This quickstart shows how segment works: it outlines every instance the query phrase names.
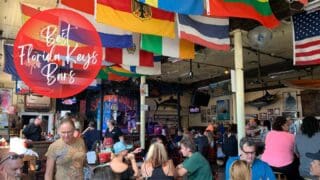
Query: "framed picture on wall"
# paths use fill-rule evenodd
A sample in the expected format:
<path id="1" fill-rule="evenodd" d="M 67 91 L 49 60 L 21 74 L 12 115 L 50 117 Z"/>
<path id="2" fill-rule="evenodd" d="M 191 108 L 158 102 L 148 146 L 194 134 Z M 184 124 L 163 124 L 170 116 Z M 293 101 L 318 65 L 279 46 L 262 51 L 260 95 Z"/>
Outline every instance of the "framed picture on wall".
<path id="1" fill-rule="evenodd" d="M 211 113 L 211 109 L 209 108 L 208 107 L 206 111 L 207 115 L 210 115 Z"/>
<path id="2" fill-rule="evenodd" d="M 280 116 L 280 108 L 274 108 L 274 112 L 273 110 L 274 116 Z"/>
<path id="3" fill-rule="evenodd" d="M 211 105 L 211 112 L 212 114 L 216 114 L 216 105 Z"/>
<path id="4" fill-rule="evenodd" d="M 259 113 L 259 120 L 267 120 L 268 118 L 267 113 Z"/>
<path id="5" fill-rule="evenodd" d="M 226 99 L 224 100 L 217 100 L 216 107 L 217 105 L 217 120 L 230 120 L 230 100 Z"/>
<path id="6" fill-rule="evenodd" d="M 283 95 L 283 99 L 284 111 L 297 111 L 297 93 L 295 92 L 284 92 Z"/>
<path id="7" fill-rule="evenodd" d="M 202 110 L 201 113 L 201 123 L 207 123 L 207 121 L 206 116 L 207 118 L 206 110 Z"/>
<path id="8" fill-rule="evenodd" d="M 10 107 L 12 106 L 12 91 L 11 89 L 7 89 L 1 88 L 0 91 L 0 112 L 8 112 Z"/>
<path id="9" fill-rule="evenodd" d="M 274 115 L 273 110 L 274 109 L 267 109 L 267 113 L 270 117 L 270 115 Z"/>

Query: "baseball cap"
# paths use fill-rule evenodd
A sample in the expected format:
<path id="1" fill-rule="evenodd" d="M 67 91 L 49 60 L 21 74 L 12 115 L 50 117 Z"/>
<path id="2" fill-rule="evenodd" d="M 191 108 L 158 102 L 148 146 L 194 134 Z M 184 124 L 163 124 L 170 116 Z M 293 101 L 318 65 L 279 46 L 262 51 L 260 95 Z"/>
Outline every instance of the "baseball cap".
<path id="1" fill-rule="evenodd" d="M 320 149 L 318 152 L 314 153 L 306 153 L 306 157 L 310 158 L 314 160 L 320 160 Z"/>
<path id="2" fill-rule="evenodd" d="M 119 154 L 121 152 L 125 150 L 128 150 L 132 148 L 132 145 L 126 145 L 124 142 L 120 141 L 118 142 L 113 145 L 113 149 L 115 154 Z"/>

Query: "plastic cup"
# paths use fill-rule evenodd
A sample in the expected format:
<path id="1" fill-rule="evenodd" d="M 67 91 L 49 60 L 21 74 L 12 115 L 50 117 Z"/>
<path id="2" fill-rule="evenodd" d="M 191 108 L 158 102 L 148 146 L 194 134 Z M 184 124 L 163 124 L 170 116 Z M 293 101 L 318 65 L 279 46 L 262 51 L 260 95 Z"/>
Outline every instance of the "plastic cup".
<path id="1" fill-rule="evenodd" d="M 99 158 L 99 162 L 101 163 L 105 163 L 110 161 L 111 157 L 111 153 L 109 152 L 103 152 L 98 154 Z"/>

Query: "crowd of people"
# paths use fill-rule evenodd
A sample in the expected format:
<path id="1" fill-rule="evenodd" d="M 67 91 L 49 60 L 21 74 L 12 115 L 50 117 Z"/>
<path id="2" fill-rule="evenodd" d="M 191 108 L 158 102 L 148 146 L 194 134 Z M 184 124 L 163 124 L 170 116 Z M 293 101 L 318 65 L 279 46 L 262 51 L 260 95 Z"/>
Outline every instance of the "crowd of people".
<path id="1" fill-rule="evenodd" d="M 180 130 L 170 142 L 163 136 L 158 136 L 151 140 L 146 153 L 140 147 L 134 148 L 126 144 L 124 135 L 113 120 L 109 120 L 107 130 L 102 138 L 101 131 L 97 130 L 94 122 L 89 122 L 88 126 L 80 135 L 76 133 L 77 127 L 74 119 L 67 117 L 60 121 L 58 129 L 59 138 L 52 143 L 45 154 L 47 158 L 45 176 L 45 180 L 58 179 L 85 179 L 83 170 L 86 165 L 86 153 L 96 148 L 96 143 L 102 141 L 105 147 L 112 149 L 112 156 L 109 163 L 100 165 L 93 169 L 90 179 L 132 179 L 169 180 L 184 177 L 188 179 L 197 179 L 210 180 L 215 178 L 216 174 L 212 165 L 216 163 L 212 159 L 219 160 L 219 150 L 222 155 L 225 172 L 225 177 L 219 179 L 244 180 L 276 179 L 275 174 L 283 174 L 287 180 L 312 179 L 320 178 L 320 128 L 318 120 L 314 117 L 305 117 L 302 121 L 301 130 L 294 134 L 290 133 L 290 122 L 286 117 L 279 116 L 272 123 L 271 130 L 262 128 L 264 135 L 259 137 L 263 139 L 264 147 L 261 153 L 257 153 L 261 145 L 261 141 L 257 141 L 253 136 L 257 136 L 257 130 L 251 126 L 256 126 L 256 121 L 249 121 L 247 136 L 241 139 L 238 147 L 237 134 L 233 125 L 210 124 L 206 130 Z M 21 170 L 23 166 L 22 155 L 11 152 L 2 156 L 0 160 L 0 179 L 14 179 L 21 176 Z M 22 131 L 27 139 L 37 140 L 41 134 L 41 118 L 37 118 Z M 178 149 L 183 159 L 176 161 L 172 155 Z M 143 162 L 139 163 L 135 160 L 137 156 L 142 156 Z"/>
<path id="2" fill-rule="evenodd" d="M 207 160 L 201 153 L 197 152 L 196 146 L 192 138 L 188 136 L 184 136 L 179 142 L 181 149 L 181 153 L 186 159 L 180 164 L 175 166 L 172 159 L 168 155 L 167 148 L 161 138 L 155 140 L 150 146 L 142 164 L 139 170 L 135 157 L 135 155 L 141 152 L 142 148 L 137 148 L 133 151 L 129 153 L 130 146 L 126 145 L 120 130 L 116 126 L 112 120 L 108 122 L 109 126 L 105 135 L 105 139 L 111 138 L 113 142 L 113 157 L 107 166 L 98 168 L 94 171 L 92 179 L 98 179 L 102 176 L 106 176 L 102 179 L 106 179 L 109 177 L 113 177 L 110 179 L 137 179 L 141 178 L 150 179 L 174 179 L 178 176 L 186 176 L 190 179 L 213 179 L 211 168 Z M 92 144 L 85 144 L 85 142 L 92 143 L 92 140 L 88 141 L 86 137 L 92 137 L 99 138 L 92 135 L 86 136 L 95 128 L 86 129 L 83 134 L 83 138 L 79 138 L 74 136 L 75 127 L 74 122 L 69 119 L 61 120 L 58 131 L 61 138 L 51 144 L 46 154 L 47 158 L 47 161 L 45 177 L 46 180 L 55 179 L 83 179 L 83 171 L 86 149 L 93 146 Z"/>

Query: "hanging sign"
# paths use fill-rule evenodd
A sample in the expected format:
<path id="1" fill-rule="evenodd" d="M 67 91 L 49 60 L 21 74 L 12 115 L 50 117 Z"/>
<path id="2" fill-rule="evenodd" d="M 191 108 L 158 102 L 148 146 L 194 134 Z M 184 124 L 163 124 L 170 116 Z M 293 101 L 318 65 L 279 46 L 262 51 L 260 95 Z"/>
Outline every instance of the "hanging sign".
<path id="1" fill-rule="evenodd" d="M 69 10 L 61 9 L 53 9 L 40 12 L 29 19 L 18 32 L 14 45 L 14 62 L 20 78 L 31 88 L 33 92 L 53 98 L 63 98 L 75 95 L 85 89 L 95 78 L 100 70 L 102 58 L 102 49 L 99 35 L 92 24 L 86 19 L 78 13 Z"/>

